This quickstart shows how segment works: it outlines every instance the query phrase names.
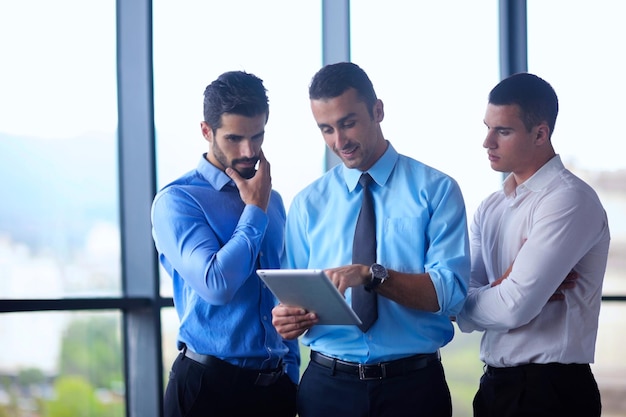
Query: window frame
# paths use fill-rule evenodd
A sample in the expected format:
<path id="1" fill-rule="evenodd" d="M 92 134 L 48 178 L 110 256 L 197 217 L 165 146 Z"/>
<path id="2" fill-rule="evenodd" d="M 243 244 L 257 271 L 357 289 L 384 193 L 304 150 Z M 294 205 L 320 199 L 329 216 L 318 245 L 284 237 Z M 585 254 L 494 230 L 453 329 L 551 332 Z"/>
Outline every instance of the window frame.
<path id="1" fill-rule="evenodd" d="M 163 375 L 161 320 L 161 309 L 173 307 L 172 298 L 160 296 L 158 261 L 151 234 L 150 207 L 156 188 L 152 42 L 152 2 L 148 0 L 127 1 L 117 0 L 116 22 L 117 44 L 118 126 L 119 163 L 120 221 L 122 256 L 122 296 L 117 298 L 33 299 L 0 299 L 0 313 L 43 311 L 120 310 L 123 318 L 124 355 L 127 416 L 153 415 L 162 417 Z M 499 0 L 500 74 L 502 78 L 514 73 L 527 70 L 527 42 L 526 1 Z M 350 0 L 322 0 L 322 37 L 323 64 L 350 59 Z M 605 295 L 602 302 L 626 302 L 626 295 Z M 339 162 L 336 156 L 327 151 L 324 164 L 327 169 Z"/>

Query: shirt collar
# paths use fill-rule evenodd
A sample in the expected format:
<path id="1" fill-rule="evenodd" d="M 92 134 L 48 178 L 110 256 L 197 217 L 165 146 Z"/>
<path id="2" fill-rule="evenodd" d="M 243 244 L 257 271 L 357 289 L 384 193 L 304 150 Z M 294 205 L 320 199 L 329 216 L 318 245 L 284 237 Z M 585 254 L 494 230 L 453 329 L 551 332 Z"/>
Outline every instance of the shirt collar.
<path id="1" fill-rule="evenodd" d="M 557 173 L 564 169 L 564 166 L 559 155 L 557 154 L 546 163 L 536 172 L 531 177 L 521 184 L 515 187 L 515 182 L 512 174 L 508 175 L 503 184 L 503 188 L 506 195 L 508 196 L 512 194 L 522 187 L 532 192 L 541 191 L 552 179 Z"/>
<path id="2" fill-rule="evenodd" d="M 204 153 L 201 158 L 196 168 L 198 173 L 217 190 L 220 190 L 227 185 L 234 185 L 234 183 L 230 177 L 223 171 L 216 167 L 206 159 L 206 153 Z"/>
<path id="3" fill-rule="evenodd" d="M 388 144 L 386 151 L 374 164 L 370 169 L 366 171 L 370 174 L 373 179 L 379 186 L 383 186 L 387 181 L 391 174 L 398 158 L 398 154 L 389 141 Z M 344 163 L 343 168 L 343 176 L 349 191 L 351 192 L 355 189 L 360 177 L 363 172 L 357 169 L 353 169 L 347 168 Z"/>

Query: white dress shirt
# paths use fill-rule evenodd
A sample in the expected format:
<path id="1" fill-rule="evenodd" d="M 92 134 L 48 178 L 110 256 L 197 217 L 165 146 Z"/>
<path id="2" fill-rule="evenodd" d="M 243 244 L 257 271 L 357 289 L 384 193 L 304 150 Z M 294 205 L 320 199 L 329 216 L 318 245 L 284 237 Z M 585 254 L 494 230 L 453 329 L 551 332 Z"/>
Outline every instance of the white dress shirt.
<path id="1" fill-rule="evenodd" d="M 470 230 L 472 265 L 468 297 L 462 311 L 456 319 L 463 332 L 484 331 L 481 343 L 480 357 L 483 362 L 493 367 L 505 367 L 531 363 L 593 363 L 603 280 L 606 267 L 610 237 L 606 214 L 596 193 L 591 187 L 566 169 L 557 155 L 526 181 L 516 187 L 512 174 L 506 179 L 502 190 L 491 195 L 482 202 L 476 213 Z M 571 270 L 575 270 L 579 275 L 574 288 L 563 290 L 564 300 L 548 301 Z M 514 261 L 514 266 L 509 276 L 499 285 L 491 288 L 490 284 L 501 276 Z"/>

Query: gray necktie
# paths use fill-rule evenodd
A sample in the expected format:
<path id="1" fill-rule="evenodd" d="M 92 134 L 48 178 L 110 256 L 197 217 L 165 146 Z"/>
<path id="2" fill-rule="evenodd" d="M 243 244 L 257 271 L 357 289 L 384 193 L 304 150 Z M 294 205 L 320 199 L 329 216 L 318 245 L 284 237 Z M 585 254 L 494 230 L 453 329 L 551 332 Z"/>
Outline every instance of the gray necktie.
<path id="1" fill-rule="evenodd" d="M 371 192 L 368 187 L 373 178 L 367 173 L 363 173 L 360 178 L 359 181 L 363 189 L 362 204 L 355 230 L 353 246 L 352 264 L 363 264 L 369 266 L 376 262 L 376 227 L 374 207 Z M 375 291 L 369 291 L 365 290 L 364 286 L 362 285 L 356 287 L 352 287 L 352 306 L 355 312 L 362 321 L 361 330 L 365 333 L 376 320 L 378 316 L 377 305 L 377 295 Z"/>

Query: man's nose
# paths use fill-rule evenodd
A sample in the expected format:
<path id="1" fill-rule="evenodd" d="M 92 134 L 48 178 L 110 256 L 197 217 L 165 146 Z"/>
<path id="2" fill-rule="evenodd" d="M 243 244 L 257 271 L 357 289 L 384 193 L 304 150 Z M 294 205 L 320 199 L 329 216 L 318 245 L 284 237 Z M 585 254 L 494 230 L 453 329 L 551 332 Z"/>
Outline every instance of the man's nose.
<path id="1" fill-rule="evenodd" d="M 241 157 L 246 158 L 253 158 L 256 154 L 255 146 L 253 145 L 252 141 L 247 140 L 243 140 L 240 145 L 240 149 Z"/>
<path id="2" fill-rule="evenodd" d="M 335 147 L 337 149 L 342 149 L 342 147 L 348 142 L 346 134 L 341 130 L 339 128 L 336 132 L 335 139 L 334 137 Z"/>
<path id="3" fill-rule="evenodd" d="M 493 148 L 496 146 L 495 133 L 496 132 L 488 132 L 483 142 L 483 147 L 489 149 L 489 148 Z"/>

